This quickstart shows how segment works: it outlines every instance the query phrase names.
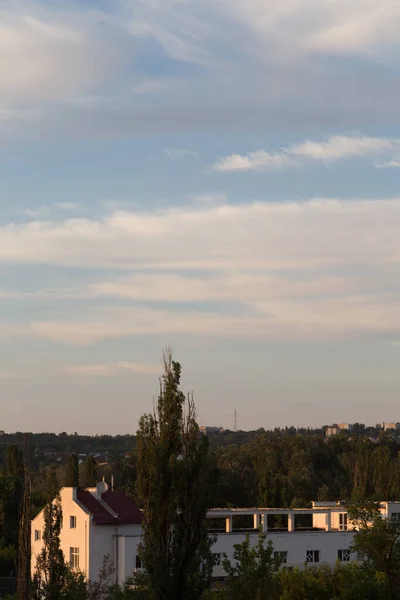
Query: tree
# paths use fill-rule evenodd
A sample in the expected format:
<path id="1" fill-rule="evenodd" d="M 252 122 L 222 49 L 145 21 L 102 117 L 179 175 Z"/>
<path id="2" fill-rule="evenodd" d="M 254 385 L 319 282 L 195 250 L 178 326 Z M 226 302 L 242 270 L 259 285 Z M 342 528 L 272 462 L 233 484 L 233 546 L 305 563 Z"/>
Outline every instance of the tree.
<path id="1" fill-rule="evenodd" d="M 30 588 L 31 572 L 30 568 L 31 546 L 30 540 L 31 526 L 30 514 L 31 506 L 31 483 L 28 465 L 25 463 L 24 472 L 23 495 L 20 510 L 19 528 L 18 549 L 18 569 L 17 590 L 18 600 L 29 600 L 30 596 Z"/>
<path id="2" fill-rule="evenodd" d="M 96 486 L 97 482 L 97 463 L 94 457 L 90 454 L 87 458 L 83 466 L 83 487 L 92 487 Z"/>
<path id="3" fill-rule="evenodd" d="M 34 600 L 59 600 L 61 591 L 65 585 L 68 571 L 63 552 L 60 546 L 60 533 L 62 525 L 62 514 L 61 499 L 58 493 L 56 497 L 53 501 L 48 502 L 44 509 L 43 548 L 37 558 L 36 571 L 34 575 Z"/>
<path id="4" fill-rule="evenodd" d="M 234 545 L 234 549 L 233 558 L 236 563 L 232 566 L 229 560 L 225 557 L 224 564 L 224 568 L 228 575 L 228 596 L 229 600 L 262 600 L 276 597 L 277 588 L 275 575 L 280 565 L 279 560 L 274 559 L 273 548 L 271 541 L 266 542 L 266 534 L 260 532 L 258 538 L 257 546 L 251 547 L 248 533 L 243 543 Z"/>
<path id="5" fill-rule="evenodd" d="M 363 566 L 354 562 L 346 565 L 337 564 L 334 569 L 327 565 L 321 565 L 317 567 L 310 567 L 300 570 L 296 568 L 292 569 L 281 569 L 278 576 L 280 591 L 279 600 L 389 600 L 385 587 L 379 579 L 370 571 Z"/>
<path id="6" fill-rule="evenodd" d="M 157 404 L 152 415 L 145 415 L 141 418 L 137 435 L 137 492 L 144 505 L 144 538 L 141 553 L 142 562 L 147 575 L 150 598 L 157 600 L 197 600 L 209 584 L 212 572 L 212 561 L 211 546 L 213 541 L 207 534 L 206 515 L 209 505 L 211 488 L 207 438 L 199 433 L 193 397 L 186 398 L 180 389 L 181 365 L 172 360 L 171 350 L 164 352 L 164 373 L 160 381 L 160 391 Z"/>
<path id="7" fill-rule="evenodd" d="M 24 468 L 23 455 L 22 451 L 17 445 L 11 445 L 7 446 L 6 453 L 6 474 L 10 476 L 23 479 L 24 474 Z"/>
<path id="8" fill-rule="evenodd" d="M 79 487 L 79 465 L 77 455 L 73 454 L 68 457 L 66 468 L 65 481 L 65 487 Z"/>
<path id="9" fill-rule="evenodd" d="M 384 578 L 389 589 L 392 598 L 396 598 L 396 590 L 400 584 L 400 524 L 385 517 L 380 513 L 378 502 L 368 501 L 362 506 L 352 505 L 348 510 L 349 518 L 358 530 L 353 543 L 353 549 L 358 555 L 376 574 Z"/>

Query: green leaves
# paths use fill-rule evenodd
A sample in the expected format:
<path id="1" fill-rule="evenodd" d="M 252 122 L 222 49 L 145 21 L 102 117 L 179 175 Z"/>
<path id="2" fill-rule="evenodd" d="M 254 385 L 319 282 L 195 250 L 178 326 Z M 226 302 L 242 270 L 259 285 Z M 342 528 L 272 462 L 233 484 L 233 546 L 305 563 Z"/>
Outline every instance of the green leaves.
<path id="1" fill-rule="evenodd" d="M 207 535 L 206 514 L 210 503 L 211 485 L 211 472 L 208 453 L 209 449 L 207 438 L 199 434 L 193 397 L 186 398 L 180 388 L 181 365 L 172 359 L 172 354 L 168 349 L 164 356 L 164 373 L 160 381 L 160 391 L 157 404 L 153 414 L 144 415 L 140 420 L 137 438 L 137 474 L 136 491 L 143 503 L 145 516 L 144 529 L 144 541 L 141 553 L 143 565 L 146 570 L 151 598 L 158 600 L 197 600 L 209 584 L 212 571 L 211 538 Z"/>

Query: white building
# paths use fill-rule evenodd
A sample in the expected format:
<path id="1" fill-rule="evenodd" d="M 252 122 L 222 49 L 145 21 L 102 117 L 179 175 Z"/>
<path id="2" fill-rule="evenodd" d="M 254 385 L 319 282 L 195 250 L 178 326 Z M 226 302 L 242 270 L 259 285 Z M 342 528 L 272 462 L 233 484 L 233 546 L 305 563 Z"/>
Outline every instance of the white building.
<path id="1" fill-rule="evenodd" d="M 394 422 L 384 422 L 383 421 L 382 426 L 384 430 L 385 431 L 392 430 L 396 430 L 397 428 L 397 424 Z"/>
<path id="2" fill-rule="evenodd" d="M 229 560 L 233 561 L 234 545 L 244 541 L 248 533 L 252 547 L 257 544 L 260 529 L 267 533 L 267 539 L 272 541 L 274 550 L 287 565 L 303 568 L 306 563 L 317 564 L 324 563 L 334 566 L 338 560 L 346 563 L 357 558 L 350 549 L 356 532 L 348 517 L 347 508 L 340 502 L 312 502 L 312 508 L 283 509 L 277 508 L 212 509 L 207 514 L 210 530 L 217 535 L 212 549 L 214 556 L 214 578 L 223 578 L 226 574 L 222 565 L 225 553 Z M 79 568 L 90 579 L 96 580 L 105 556 L 109 556 L 115 568 L 115 582 L 122 583 L 141 567 L 138 558 L 138 545 L 141 539 L 143 515 L 136 505 L 121 492 L 109 491 L 106 484 L 102 482 L 95 487 L 82 491 L 72 488 L 63 488 L 60 493 L 63 513 L 63 525 L 60 536 L 61 548 L 72 567 Z M 44 525 L 43 510 L 32 522 L 32 574 L 35 569 L 37 557 L 42 547 L 42 534 Z M 383 516 L 400 521 L 400 502 L 381 502 L 381 512 Z"/>
<path id="3" fill-rule="evenodd" d="M 223 433 L 222 432 L 224 431 L 223 427 L 219 426 L 207 426 L 203 425 L 199 427 L 200 432 L 206 435 Z"/>
<path id="4" fill-rule="evenodd" d="M 66 559 L 72 567 L 78 568 L 89 578 L 93 580 L 97 579 L 105 556 L 109 556 L 115 568 L 115 582 L 122 583 L 140 566 L 137 556 L 137 548 L 141 538 L 143 514 L 132 501 L 121 492 L 109 491 L 106 483 L 102 482 L 95 487 L 82 491 L 75 488 L 63 488 L 60 492 L 63 515 L 63 524 L 60 536 L 61 548 Z M 42 540 L 44 524 L 43 510 L 32 520 L 31 548 L 31 569 L 33 574 L 35 570 L 37 557 L 43 546 Z"/>
<path id="5" fill-rule="evenodd" d="M 222 564 L 224 553 L 232 563 L 234 545 L 244 541 L 247 532 L 250 537 L 251 546 L 257 545 L 258 533 L 260 527 L 267 535 L 267 540 L 271 540 L 275 553 L 289 566 L 303 568 L 305 564 L 325 563 L 334 566 L 338 560 L 346 563 L 358 557 L 350 550 L 355 534 L 354 527 L 348 518 L 347 509 L 341 502 L 314 502 L 311 509 L 256 508 L 252 509 L 214 509 L 208 512 L 208 518 L 212 520 L 217 539 L 213 547 L 215 567 L 213 573 L 214 577 L 224 577 L 225 573 Z M 400 502 L 381 502 L 381 514 L 387 518 L 400 520 Z M 234 526 L 239 517 L 244 517 L 253 521 L 247 529 L 239 529 Z M 223 530 L 214 527 L 218 520 L 222 524 Z M 304 516 L 310 522 L 304 526 Z M 303 526 L 297 526 L 303 518 Z"/>

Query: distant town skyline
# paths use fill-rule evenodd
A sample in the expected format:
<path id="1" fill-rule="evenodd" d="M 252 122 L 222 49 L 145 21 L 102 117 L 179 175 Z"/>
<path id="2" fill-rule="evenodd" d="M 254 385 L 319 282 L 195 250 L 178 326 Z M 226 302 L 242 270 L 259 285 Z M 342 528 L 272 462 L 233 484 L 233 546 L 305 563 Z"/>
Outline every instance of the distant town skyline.
<path id="1" fill-rule="evenodd" d="M 135 432 L 141 414 L 152 410 L 153 397 L 157 395 L 162 349 L 170 343 L 183 369 L 182 390 L 194 390 L 200 422 L 232 427 L 235 409 L 239 428 L 318 425 L 342 420 L 376 422 L 396 416 L 400 387 L 400 202 L 399 9 L 389 0 L 337 0 L 327 6 L 324 0 L 188 2 L 125 0 L 112 3 L 22 1 L 1 4 L 0 111 L 0 367 L 1 429 L 13 431 Z"/>

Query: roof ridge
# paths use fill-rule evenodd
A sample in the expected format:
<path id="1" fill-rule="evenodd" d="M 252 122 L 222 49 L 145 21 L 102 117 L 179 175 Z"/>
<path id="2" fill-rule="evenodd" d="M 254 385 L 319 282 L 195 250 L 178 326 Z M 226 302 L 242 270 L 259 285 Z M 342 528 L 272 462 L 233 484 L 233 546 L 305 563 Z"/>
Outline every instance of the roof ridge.
<path id="1" fill-rule="evenodd" d="M 102 497 L 103 495 L 102 493 L 100 498 L 99 498 L 95 496 L 96 500 L 115 518 L 119 518 L 119 516 L 106 502 Z"/>

